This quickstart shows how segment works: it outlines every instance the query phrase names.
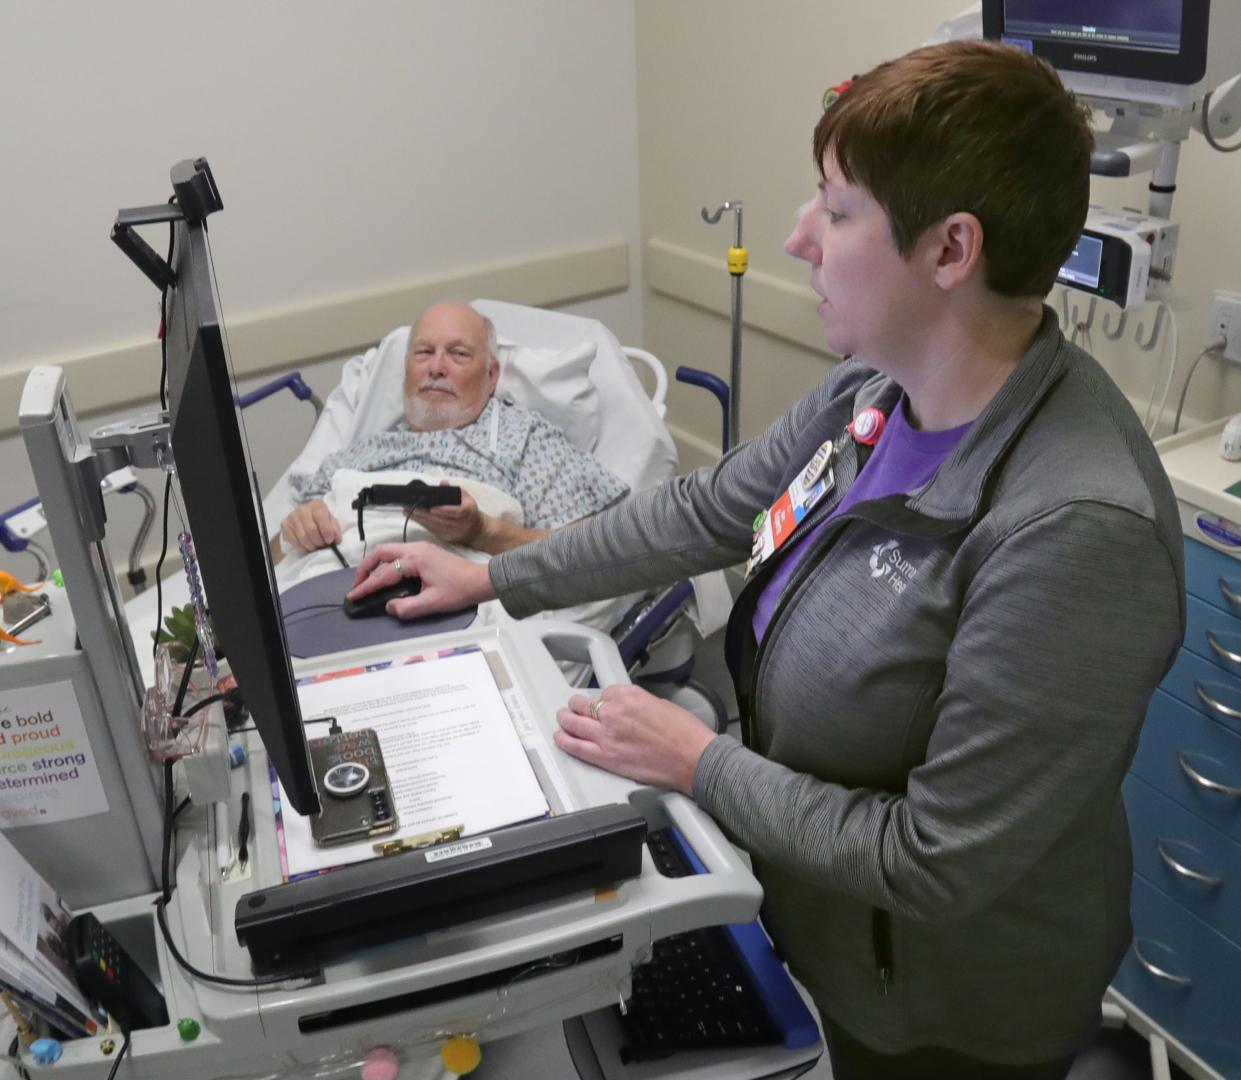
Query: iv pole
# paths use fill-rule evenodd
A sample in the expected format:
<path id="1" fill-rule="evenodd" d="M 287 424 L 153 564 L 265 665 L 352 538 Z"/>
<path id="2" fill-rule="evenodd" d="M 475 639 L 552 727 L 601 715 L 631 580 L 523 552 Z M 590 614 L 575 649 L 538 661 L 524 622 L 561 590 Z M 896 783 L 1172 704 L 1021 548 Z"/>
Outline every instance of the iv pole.
<path id="1" fill-rule="evenodd" d="M 704 206 L 701 211 L 702 221 L 712 225 L 718 223 L 725 211 L 733 211 L 735 218 L 735 245 L 728 249 L 727 264 L 731 279 L 731 347 L 730 388 L 728 414 L 728 450 L 736 446 L 740 440 L 739 436 L 741 369 L 742 298 L 742 279 L 748 267 L 748 253 L 742 242 L 742 213 L 743 205 L 741 201 L 724 202 L 712 215 Z"/>

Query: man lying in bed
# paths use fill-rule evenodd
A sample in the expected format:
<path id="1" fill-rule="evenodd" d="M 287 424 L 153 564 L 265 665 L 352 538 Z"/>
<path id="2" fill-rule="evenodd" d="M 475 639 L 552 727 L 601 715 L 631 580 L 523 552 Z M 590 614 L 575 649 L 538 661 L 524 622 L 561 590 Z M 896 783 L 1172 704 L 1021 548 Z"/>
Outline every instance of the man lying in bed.
<path id="1" fill-rule="evenodd" d="M 405 367 L 405 416 L 392 429 L 361 438 L 344 449 L 328 455 L 314 473 L 289 475 L 290 487 L 298 505 L 280 524 L 284 542 L 307 553 L 342 542 L 342 528 L 327 499 L 336 479 L 358 473 L 401 471 L 477 482 L 476 492 L 497 491 L 491 513 L 463 486 L 461 506 L 414 511 L 411 518 L 438 539 L 494 555 L 611 505 L 626 494 L 627 486 L 540 416 L 494 395 L 500 372 L 495 330 L 490 321 L 465 304 L 441 303 L 426 309 L 411 332 Z M 519 507 L 519 514 L 494 512 L 505 492 Z"/>

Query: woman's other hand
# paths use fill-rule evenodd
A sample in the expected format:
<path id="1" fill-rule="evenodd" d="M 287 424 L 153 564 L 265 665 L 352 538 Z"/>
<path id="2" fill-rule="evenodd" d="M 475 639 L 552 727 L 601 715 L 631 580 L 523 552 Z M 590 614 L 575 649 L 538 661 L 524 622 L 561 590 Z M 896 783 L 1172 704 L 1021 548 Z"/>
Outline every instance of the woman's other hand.
<path id="1" fill-rule="evenodd" d="M 580 695 L 571 696 L 567 707 L 556 712 L 561 728 L 554 736 L 556 744 L 574 757 L 630 779 L 691 795 L 695 769 L 704 750 L 716 735 L 689 711 L 633 685 L 611 685 L 596 699 Z"/>
<path id="2" fill-rule="evenodd" d="M 357 569 L 354 588 L 348 593 L 348 599 L 357 600 L 379 589 L 397 584 L 403 578 L 421 579 L 421 590 L 417 595 L 393 600 L 386 605 L 387 613 L 401 619 L 452 611 L 497 598 L 486 565 L 477 564 L 445 551 L 432 543 L 382 543 L 367 554 Z"/>

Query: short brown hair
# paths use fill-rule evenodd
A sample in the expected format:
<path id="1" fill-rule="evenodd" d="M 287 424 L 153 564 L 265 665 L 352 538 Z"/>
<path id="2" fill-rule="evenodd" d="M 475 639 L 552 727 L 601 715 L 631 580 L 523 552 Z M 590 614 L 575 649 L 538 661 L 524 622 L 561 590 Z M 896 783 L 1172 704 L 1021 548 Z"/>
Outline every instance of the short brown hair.
<path id="1" fill-rule="evenodd" d="M 907 258 L 924 231 L 956 212 L 970 212 L 982 222 L 987 287 L 1009 297 L 1045 296 L 1082 232 L 1089 204 L 1090 157 L 1093 147 L 1088 111 L 1063 87 L 1053 67 L 1018 48 L 984 40 L 928 46 L 880 65 L 854 81 L 825 112 L 815 128 L 813 151 L 819 169 L 829 150 L 847 181 L 865 188 L 887 212 L 896 248 Z"/>

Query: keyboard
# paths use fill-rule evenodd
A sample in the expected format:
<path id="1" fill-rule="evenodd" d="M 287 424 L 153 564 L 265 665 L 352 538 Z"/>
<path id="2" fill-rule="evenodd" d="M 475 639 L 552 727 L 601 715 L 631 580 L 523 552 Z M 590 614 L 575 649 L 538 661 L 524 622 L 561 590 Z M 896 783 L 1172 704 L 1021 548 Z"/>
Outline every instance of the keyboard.
<path id="1" fill-rule="evenodd" d="M 674 935 L 654 943 L 652 960 L 633 971 L 633 992 L 623 1013 L 616 1006 L 624 1039 L 620 1052 L 623 1063 L 651 1060 L 679 1051 L 778 1045 L 794 1050 L 818 1042 L 819 1030 L 757 922 L 741 926 L 711 927 Z M 649 832 L 647 843 L 657 869 L 666 876 L 679 877 L 706 871 L 675 828 Z"/>

